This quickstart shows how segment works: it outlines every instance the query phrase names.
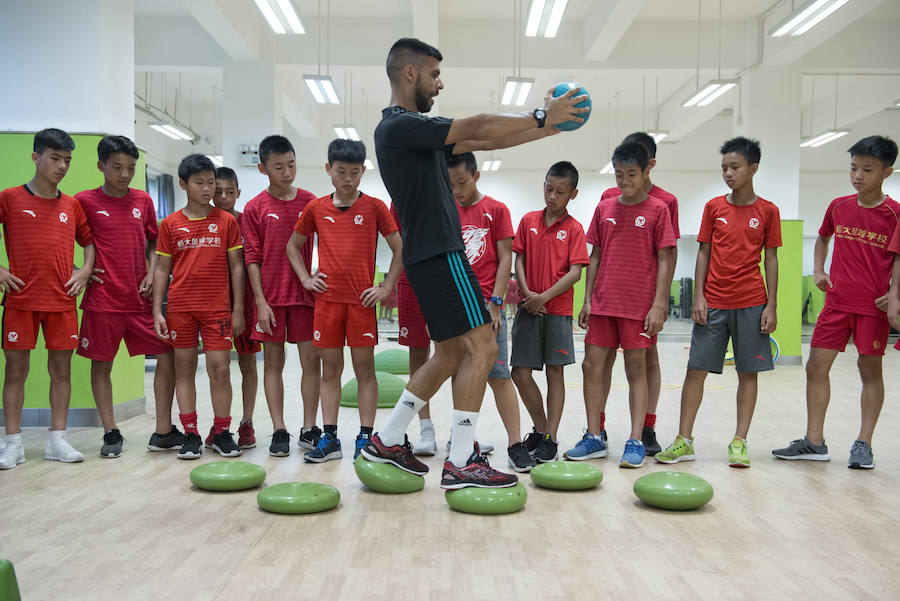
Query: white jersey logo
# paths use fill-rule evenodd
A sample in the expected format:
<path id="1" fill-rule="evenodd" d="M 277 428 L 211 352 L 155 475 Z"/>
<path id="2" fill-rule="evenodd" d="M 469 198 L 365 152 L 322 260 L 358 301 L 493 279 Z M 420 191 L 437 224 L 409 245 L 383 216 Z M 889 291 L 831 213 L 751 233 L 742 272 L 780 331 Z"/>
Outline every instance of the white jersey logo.
<path id="1" fill-rule="evenodd" d="M 649 339 L 652 339 L 652 337 L 648 334 L 644 332 L 640 332 L 639 335 L 642 336 L 643 336 Z"/>
<path id="2" fill-rule="evenodd" d="M 64 212 L 60 212 L 59 214 L 59 218 L 60 222 L 65 224 L 68 220 L 68 215 Z"/>
<path id="3" fill-rule="evenodd" d="M 256 323 L 255 328 L 256 332 L 261 333 L 263 333 L 263 329 L 261 327 L 259 323 Z"/>
<path id="4" fill-rule="evenodd" d="M 532 227 L 528 229 L 537 236 L 538 232 L 537 228 Z"/>
<path id="5" fill-rule="evenodd" d="M 333 217 L 329 216 L 325 216 L 324 219 L 332 223 L 335 223 L 335 221 Z"/>
<path id="6" fill-rule="evenodd" d="M 374 334 L 367 332 L 362 334 L 364 335 L 363 336 L 369 337 L 374 339 L 375 338 Z"/>
<path id="7" fill-rule="evenodd" d="M 749 226 L 754 229 L 758 229 L 760 223 L 758 219 L 754 217 L 749 220 Z"/>
<path id="8" fill-rule="evenodd" d="M 494 219 L 492 215 L 488 213 L 483 213 L 483 216 L 486 217 L 492 222 Z"/>
<path id="9" fill-rule="evenodd" d="M 171 340 L 175 340 L 177 338 L 177 334 L 176 331 L 172 330 L 170 330 L 170 336 Z"/>
<path id="10" fill-rule="evenodd" d="M 208 229 L 210 233 L 217 233 L 218 231 L 218 225 L 214 223 L 210 223 L 212 224 L 209 224 Z"/>
<path id="11" fill-rule="evenodd" d="M 608 217 L 604 219 L 615 225 L 616 225 L 616 219 L 611 217 Z"/>
<path id="12" fill-rule="evenodd" d="M 22 210 L 22 212 L 30 215 L 36 218 L 36 215 L 34 211 L 32 210 Z"/>
<path id="13" fill-rule="evenodd" d="M 89 345 L 89 341 L 88 339 L 83 337 L 81 340 L 81 344 L 80 342 L 82 348 L 87 349 Z"/>
<path id="14" fill-rule="evenodd" d="M 314 339 L 314 340 L 319 341 L 321 338 L 321 333 L 319 330 L 315 330 L 313 335 Z"/>
<path id="15" fill-rule="evenodd" d="M 278 215 L 274 213 L 269 213 L 265 216 L 275 218 L 276 220 L 280 219 L 279 215 Z"/>
<path id="16" fill-rule="evenodd" d="M 354 224 L 359 226 L 363 225 L 363 216 L 360 214 L 358 214 L 354 216 Z"/>
<path id="17" fill-rule="evenodd" d="M 107 217 L 109 217 L 110 216 L 108 211 L 104 210 L 100 210 L 95 213 L 103 215 Z"/>
<path id="18" fill-rule="evenodd" d="M 177 228 L 179 231 L 183 231 L 189 233 L 190 233 L 190 229 L 186 227 L 181 227 Z"/>
<path id="19" fill-rule="evenodd" d="M 567 236 L 567 232 L 564 230 L 559 230 L 557 233 L 556 238 L 561 241 L 565 240 Z"/>
<path id="20" fill-rule="evenodd" d="M 142 215 L 142 213 L 140 209 L 136 207 L 132 209 L 132 214 L 135 219 L 140 219 Z"/>
<path id="21" fill-rule="evenodd" d="M 475 264 L 484 256 L 487 247 L 486 238 L 489 232 L 489 228 L 482 228 L 472 225 L 466 225 L 462 227 L 462 235 L 466 250 L 466 257 L 471 266 Z"/>
<path id="22" fill-rule="evenodd" d="M 727 225 L 728 223 L 726 218 L 721 217 L 717 217 L 716 220 L 716 221 L 720 221 Z"/>
<path id="23" fill-rule="evenodd" d="M 76 335 L 71 335 L 69 336 L 77 341 L 78 340 L 78 336 Z"/>
<path id="24" fill-rule="evenodd" d="M 646 220 L 644 216 L 637 216 L 635 219 L 635 226 L 640 228 L 644 228 L 646 223 Z"/>
<path id="25" fill-rule="evenodd" d="M 8 338 L 9 342 L 13 342 L 14 343 L 18 341 L 18 336 L 17 332 L 11 330 L 8 334 Z"/>
<path id="26" fill-rule="evenodd" d="M 401 338 L 407 338 L 409 333 L 407 327 L 402 327 L 399 333 Z"/>

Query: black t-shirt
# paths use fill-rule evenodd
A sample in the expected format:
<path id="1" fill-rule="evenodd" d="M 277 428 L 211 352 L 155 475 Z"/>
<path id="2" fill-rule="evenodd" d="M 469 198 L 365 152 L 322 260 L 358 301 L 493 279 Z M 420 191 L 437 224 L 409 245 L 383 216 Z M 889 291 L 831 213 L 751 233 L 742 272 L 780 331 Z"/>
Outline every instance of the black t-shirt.
<path id="1" fill-rule="evenodd" d="M 403 261 L 405 265 L 411 265 L 448 252 L 464 250 L 458 211 L 455 204 L 449 178 L 446 158 L 452 151 L 453 146 L 445 144 L 452 120 L 440 117 L 430 117 L 395 106 L 383 110 L 383 118 L 373 133 L 380 173 L 398 213 L 403 240 Z"/>

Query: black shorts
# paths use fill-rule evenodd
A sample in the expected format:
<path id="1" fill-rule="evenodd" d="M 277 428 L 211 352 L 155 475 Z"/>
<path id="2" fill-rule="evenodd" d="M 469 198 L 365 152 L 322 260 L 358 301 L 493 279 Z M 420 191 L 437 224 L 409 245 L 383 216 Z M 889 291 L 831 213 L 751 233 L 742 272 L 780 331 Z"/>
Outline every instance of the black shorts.
<path id="1" fill-rule="evenodd" d="M 455 251 L 436 256 L 421 262 L 406 266 L 406 274 L 418 300 L 432 340 L 439 342 L 454 338 L 491 321 L 478 281 L 463 252 Z"/>

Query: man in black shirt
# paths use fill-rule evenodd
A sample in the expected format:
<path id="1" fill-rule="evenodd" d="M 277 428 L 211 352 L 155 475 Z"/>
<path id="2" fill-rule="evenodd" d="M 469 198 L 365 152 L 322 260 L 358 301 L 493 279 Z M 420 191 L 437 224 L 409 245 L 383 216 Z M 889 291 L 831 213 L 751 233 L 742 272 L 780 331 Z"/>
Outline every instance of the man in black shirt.
<path id="1" fill-rule="evenodd" d="M 391 47 L 386 65 L 392 91 L 391 106 L 383 110 L 383 118 L 374 133 L 380 172 L 400 218 L 403 235 L 403 262 L 435 345 L 435 353 L 412 377 L 384 427 L 361 452 L 367 460 L 392 464 L 411 473 L 425 474 L 429 469 L 414 457 L 405 432 L 411 420 L 448 378 L 455 375 L 453 383 L 453 415 L 450 456 L 444 465 L 440 487 L 450 489 L 469 487 L 506 487 L 516 485 L 517 477 L 491 469 L 474 444 L 474 431 L 488 375 L 497 354 L 497 347 L 478 281 L 465 257 L 465 247 L 447 170 L 446 155 L 514 146 L 557 133 L 553 126 L 569 120 L 582 121 L 578 114 L 588 110 L 573 106 L 587 98 L 572 90 L 555 99 L 549 93 L 543 108 L 516 115 L 480 115 L 460 120 L 426 116 L 443 85 L 440 75 L 441 54 L 436 48 L 412 38 L 402 38 Z"/>

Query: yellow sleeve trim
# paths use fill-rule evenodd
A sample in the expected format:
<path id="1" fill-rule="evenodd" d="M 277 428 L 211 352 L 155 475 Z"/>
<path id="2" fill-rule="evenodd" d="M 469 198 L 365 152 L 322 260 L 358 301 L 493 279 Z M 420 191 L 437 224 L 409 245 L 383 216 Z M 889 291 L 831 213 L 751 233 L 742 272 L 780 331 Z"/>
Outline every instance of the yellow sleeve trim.
<path id="1" fill-rule="evenodd" d="M 238 245 L 236 246 L 230 247 L 226 250 L 230 251 L 235 250 L 242 249 L 242 245 Z"/>
<path id="2" fill-rule="evenodd" d="M 156 254 L 167 257 L 171 257 L 172 255 L 159 250 L 155 250 Z"/>

